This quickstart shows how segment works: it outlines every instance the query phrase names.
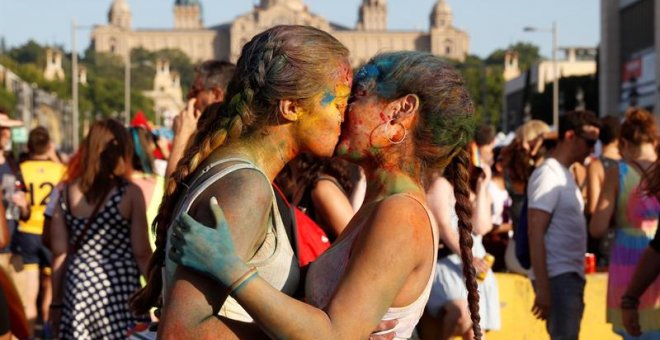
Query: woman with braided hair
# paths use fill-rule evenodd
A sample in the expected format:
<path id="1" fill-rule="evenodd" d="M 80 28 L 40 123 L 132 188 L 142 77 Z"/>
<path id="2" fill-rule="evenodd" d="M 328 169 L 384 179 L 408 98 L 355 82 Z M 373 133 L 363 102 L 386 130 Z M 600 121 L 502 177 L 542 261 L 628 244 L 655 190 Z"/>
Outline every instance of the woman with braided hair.
<path id="1" fill-rule="evenodd" d="M 422 313 L 429 295 L 436 262 L 438 239 L 437 227 L 427 207 L 425 191 L 434 174 L 440 172 L 451 163 L 453 184 L 457 200 L 456 209 L 459 219 L 461 252 L 466 263 L 471 263 L 471 223 L 467 168 L 469 157 L 465 147 L 472 134 L 473 106 L 461 77 L 439 57 L 419 52 L 393 52 L 376 56 L 360 69 L 354 79 L 352 96 L 336 154 L 360 164 L 365 170 L 368 185 L 365 202 L 333 245 L 310 266 L 306 279 L 305 293 L 306 303 L 291 298 L 270 285 L 250 264 L 244 262 L 237 253 L 233 240 L 241 236 L 231 226 L 232 212 L 221 209 L 214 197 L 209 201 L 216 220 L 215 228 L 209 228 L 186 214 L 182 215 L 173 226 L 172 247 L 168 254 L 177 263 L 204 273 L 213 278 L 250 313 L 269 336 L 275 338 L 341 339 L 366 338 L 381 320 L 396 319 L 395 338 L 409 338 Z M 480 338 L 479 322 L 474 267 L 467 265 L 465 273 L 470 293 L 470 303 L 476 339 Z M 316 134 L 323 133 L 318 127 Z"/>
<path id="2" fill-rule="evenodd" d="M 130 300 L 134 310 L 144 312 L 163 302 L 159 335 L 181 338 L 199 338 L 210 332 L 218 338 L 260 338 L 264 336 L 246 311 L 212 280 L 166 259 L 166 249 L 172 245 L 170 225 L 182 211 L 207 224 L 213 224 L 213 216 L 208 207 L 209 197 L 217 197 L 231 226 L 236 256 L 257 269 L 262 277 L 276 289 L 290 295 L 298 288 L 299 270 L 295 256 L 286 234 L 270 184 L 286 163 L 303 151 L 319 156 L 331 156 L 337 142 L 344 110 L 350 93 L 352 73 L 348 59 L 348 50 L 338 41 L 327 33 L 314 28 L 302 26 L 276 26 L 257 35 L 244 46 L 222 107 L 210 107 L 199 122 L 197 132 L 191 137 L 184 156 L 168 181 L 164 198 L 155 221 L 156 249 L 150 262 L 148 284 Z M 219 245 L 212 245 L 206 252 L 211 255 Z"/>

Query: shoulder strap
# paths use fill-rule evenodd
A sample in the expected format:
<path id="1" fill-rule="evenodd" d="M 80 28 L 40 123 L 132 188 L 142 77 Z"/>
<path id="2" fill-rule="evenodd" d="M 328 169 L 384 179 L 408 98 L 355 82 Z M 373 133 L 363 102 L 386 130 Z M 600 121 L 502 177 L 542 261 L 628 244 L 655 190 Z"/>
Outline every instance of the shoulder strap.
<path id="1" fill-rule="evenodd" d="M 94 208 L 91 215 L 89 217 L 82 230 L 80 236 L 76 240 L 76 241 L 70 249 L 70 254 L 75 254 L 79 248 L 85 238 L 88 231 L 91 225 L 95 220 L 97 214 L 101 207 L 105 202 L 106 197 L 109 193 L 112 188 L 112 187 L 106 190 L 97 203 Z M 68 200 L 68 189 L 70 188 L 66 185 L 65 190 L 67 193 L 67 202 Z"/>
<path id="2" fill-rule="evenodd" d="M 276 184 L 272 184 L 273 188 L 275 191 L 275 197 L 280 214 L 283 224 L 286 233 L 290 243 L 293 250 L 296 255 L 298 254 L 297 229 L 297 224 L 295 212 L 295 207 L 286 200 L 285 196 L 281 190 Z"/>

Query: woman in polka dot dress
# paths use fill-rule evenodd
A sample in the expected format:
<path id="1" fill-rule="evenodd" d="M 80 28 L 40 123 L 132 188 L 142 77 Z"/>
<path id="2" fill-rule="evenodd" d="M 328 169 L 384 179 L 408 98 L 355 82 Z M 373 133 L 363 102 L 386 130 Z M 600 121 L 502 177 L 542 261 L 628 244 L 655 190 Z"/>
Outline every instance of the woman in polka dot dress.
<path id="1" fill-rule="evenodd" d="M 83 144 L 69 165 L 64 180 L 65 186 L 52 220 L 53 284 L 52 324 L 55 331 L 64 339 L 126 339 L 127 331 L 137 323 L 149 321 L 148 315 L 133 315 L 128 308 L 128 298 L 140 288 L 140 274 L 145 272 L 151 252 L 148 240 L 148 230 L 144 200 L 140 189 L 128 181 L 130 174 L 131 146 L 126 144 L 129 138 L 123 126 L 116 120 L 106 119 L 93 124 Z"/>

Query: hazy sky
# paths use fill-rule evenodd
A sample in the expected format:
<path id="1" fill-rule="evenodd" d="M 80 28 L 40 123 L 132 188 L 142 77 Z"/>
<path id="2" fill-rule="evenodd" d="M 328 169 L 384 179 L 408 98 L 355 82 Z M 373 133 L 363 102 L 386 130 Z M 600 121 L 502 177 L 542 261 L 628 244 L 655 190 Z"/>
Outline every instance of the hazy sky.
<path id="1" fill-rule="evenodd" d="M 559 28 L 559 45 L 597 46 L 599 39 L 599 22 L 600 0 L 446 0 L 454 12 L 454 25 L 470 34 L 470 53 L 485 57 L 494 50 L 519 41 L 531 42 L 541 47 L 541 53 L 545 56 L 551 56 L 551 33 L 525 33 L 522 28 L 530 25 L 545 28 L 550 28 L 555 19 Z M 69 50 L 71 38 L 71 20 L 75 19 L 79 25 L 92 25 L 105 24 L 111 0 L 0 0 L 0 36 L 4 36 L 8 45 L 12 47 L 33 39 L 42 44 L 62 44 Z M 429 14 L 437 0 L 389 0 L 388 28 L 395 30 L 426 30 L 429 25 Z M 134 28 L 167 28 L 173 26 L 173 0 L 127 0 L 132 10 Z M 327 18 L 333 22 L 350 27 L 355 27 L 360 0 L 305 0 L 311 11 Z M 256 0 L 202 0 L 205 25 L 210 26 L 230 21 L 235 17 L 250 10 Z M 90 30 L 80 30 L 77 35 L 79 51 L 89 46 Z"/>

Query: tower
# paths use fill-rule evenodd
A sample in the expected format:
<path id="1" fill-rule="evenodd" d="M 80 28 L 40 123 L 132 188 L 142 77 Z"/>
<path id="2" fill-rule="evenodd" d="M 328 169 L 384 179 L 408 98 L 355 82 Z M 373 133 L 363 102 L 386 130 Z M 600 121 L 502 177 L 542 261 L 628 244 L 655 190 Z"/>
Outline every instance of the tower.
<path id="1" fill-rule="evenodd" d="M 520 75 L 518 52 L 509 50 L 505 54 L 504 67 L 504 71 L 503 76 L 506 82 L 513 79 Z"/>
<path id="2" fill-rule="evenodd" d="M 358 30 L 373 31 L 385 31 L 387 28 L 387 0 L 363 0 L 361 7 L 360 5 L 357 27 Z"/>
<path id="3" fill-rule="evenodd" d="M 108 13 L 108 20 L 111 25 L 126 29 L 130 29 L 131 25 L 132 17 L 131 12 L 126 0 L 114 0 Z"/>
<path id="4" fill-rule="evenodd" d="M 44 71 L 44 78 L 49 81 L 58 80 L 65 80 L 64 72 L 62 66 L 62 54 L 59 50 L 51 49 L 50 48 L 46 50 L 47 57 L 46 58 L 46 67 Z"/>
<path id="5" fill-rule="evenodd" d="M 201 17 L 202 12 L 201 9 L 201 5 L 198 0 L 176 0 L 174 8 L 174 25 L 175 29 L 201 29 L 203 25 Z"/>
<path id="6" fill-rule="evenodd" d="M 278 5 L 282 5 L 287 7 L 292 10 L 297 11 L 301 11 L 307 8 L 306 7 L 302 0 L 260 0 L 260 8 L 267 9 L 274 6 Z"/>
<path id="7" fill-rule="evenodd" d="M 452 26 L 453 22 L 453 15 L 451 9 L 445 0 L 439 0 L 435 6 L 430 16 L 431 28 L 448 28 Z"/>

